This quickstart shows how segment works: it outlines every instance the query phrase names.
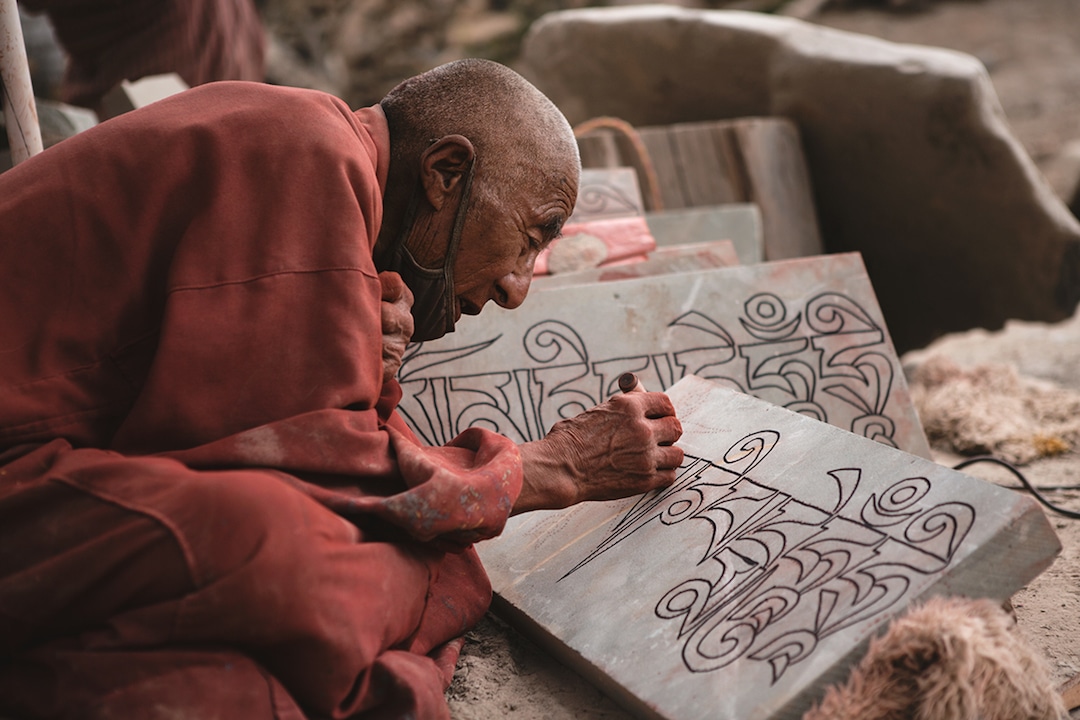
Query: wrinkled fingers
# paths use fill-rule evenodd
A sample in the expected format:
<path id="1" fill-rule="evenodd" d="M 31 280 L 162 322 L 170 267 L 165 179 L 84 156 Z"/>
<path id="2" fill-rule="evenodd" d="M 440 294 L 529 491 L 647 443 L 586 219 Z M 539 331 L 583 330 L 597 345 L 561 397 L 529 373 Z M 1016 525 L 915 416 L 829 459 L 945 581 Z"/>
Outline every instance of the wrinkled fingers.
<path id="1" fill-rule="evenodd" d="M 414 327 L 412 315 L 408 307 L 400 301 L 396 303 L 383 302 L 381 306 L 381 322 L 383 335 L 402 338 L 403 342 L 407 342 L 411 338 Z"/>
<path id="2" fill-rule="evenodd" d="M 395 303 L 400 301 L 404 301 L 407 307 L 411 308 L 413 301 L 413 296 L 410 290 L 398 273 L 389 271 L 379 272 L 379 277 L 381 289 L 381 299 L 386 302 Z"/>
<path id="3" fill-rule="evenodd" d="M 666 416 L 659 418 L 649 420 L 657 444 L 663 446 L 672 445 L 679 440 L 682 434 L 681 422 L 674 416 Z"/>
<path id="4" fill-rule="evenodd" d="M 656 464 L 657 470 L 672 470 L 676 469 L 682 465 L 684 458 L 684 451 L 679 447 L 672 445 L 658 447 L 655 452 Z"/>
<path id="5" fill-rule="evenodd" d="M 608 402 L 624 411 L 630 411 L 641 414 L 648 419 L 655 419 L 675 416 L 675 409 L 668 396 L 659 392 L 630 392 L 610 397 Z"/>

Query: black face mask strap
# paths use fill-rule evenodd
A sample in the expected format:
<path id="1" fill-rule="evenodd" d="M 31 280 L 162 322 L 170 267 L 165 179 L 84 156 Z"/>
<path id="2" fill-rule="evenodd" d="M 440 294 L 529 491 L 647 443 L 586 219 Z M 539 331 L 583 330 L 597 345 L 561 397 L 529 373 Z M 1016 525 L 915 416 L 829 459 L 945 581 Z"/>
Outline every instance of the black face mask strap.
<path id="1" fill-rule="evenodd" d="M 444 306 L 447 310 L 446 315 L 446 332 L 453 331 L 455 323 L 454 314 L 451 310 L 455 299 L 453 270 L 460 242 L 461 235 L 471 198 L 471 188 L 473 180 L 476 162 L 474 156 L 464 177 L 461 195 L 444 262 L 443 271 L 445 286 Z"/>
<path id="2" fill-rule="evenodd" d="M 377 243 L 373 259 L 376 268 L 379 272 L 386 271 L 398 271 L 401 265 L 402 256 L 407 252 L 405 246 L 416 217 L 420 199 L 421 189 L 418 182 L 418 187 L 411 195 L 399 230 L 392 245 L 380 249 Z"/>
<path id="3" fill-rule="evenodd" d="M 469 201 L 475 166 L 474 158 L 464 176 L 461 199 L 455 217 L 444 262 L 443 268 L 427 268 L 414 263 L 416 269 L 434 275 L 443 274 L 447 281 L 452 280 L 452 268 L 456 255 Z M 407 253 L 411 258 L 411 254 L 407 246 L 407 240 L 415 223 L 419 205 L 424 192 L 418 179 L 415 191 L 411 194 L 397 239 L 395 244 L 375 258 L 376 265 L 380 270 L 384 267 L 395 269 L 401 266 L 401 256 Z M 388 258 L 389 263 L 383 261 Z"/>

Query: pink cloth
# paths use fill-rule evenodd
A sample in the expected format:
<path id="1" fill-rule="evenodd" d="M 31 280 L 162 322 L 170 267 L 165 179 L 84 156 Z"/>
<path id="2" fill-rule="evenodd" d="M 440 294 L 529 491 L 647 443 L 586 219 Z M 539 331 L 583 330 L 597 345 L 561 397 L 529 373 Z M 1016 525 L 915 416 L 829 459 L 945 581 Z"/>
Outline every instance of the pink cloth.
<path id="1" fill-rule="evenodd" d="M 422 448 L 394 412 L 401 388 L 381 385 L 380 283 L 370 255 L 379 227 L 390 145 L 386 120 L 377 106 L 355 112 L 323 93 L 243 83 L 212 83 L 106 122 L 0 175 L 0 269 L 0 452 L 0 538 L 0 710 L 43 717 L 140 715 L 140 704 L 155 697 L 201 717 L 238 717 L 219 708 L 246 707 L 244 717 L 397 717 L 447 717 L 444 689 L 458 646 L 445 645 L 481 617 L 491 589 L 470 543 L 499 533 L 522 485 L 517 446 L 495 433 L 473 428 L 443 448 Z"/>
<path id="2" fill-rule="evenodd" d="M 542 275 L 551 273 L 552 258 L 561 255 L 571 258 L 570 264 L 576 269 L 586 269 L 594 267 L 604 267 L 637 262 L 647 259 L 649 253 L 656 249 L 656 242 L 643 216 L 633 216 L 571 223 L 564 226 L 561 237 L 553 241 L 537 258 L 533 274 Z"/>

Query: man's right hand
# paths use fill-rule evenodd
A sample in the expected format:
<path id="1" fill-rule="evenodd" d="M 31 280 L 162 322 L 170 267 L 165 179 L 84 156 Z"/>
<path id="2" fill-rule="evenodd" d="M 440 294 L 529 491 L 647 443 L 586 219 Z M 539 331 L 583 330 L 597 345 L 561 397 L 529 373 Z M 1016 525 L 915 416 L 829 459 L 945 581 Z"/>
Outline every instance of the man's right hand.
<path id="1" fill-rule="evenodd" d="M 383 385 L 393 379 L 400 367 L 406 347 L 413 333 L 414 325 L 411 309 L 413 302 L 413 294 L 397 272 L 379 272 L 379 278 L 381 285 L 381 320 L 383 341 L 382 348 L 383 370 Z"/>
<path id="2" fill-rule="evenodd" d="M 616 396 L 588 411 L 555 424 L 544 439 L 520 445 L 524 474 L 523 490 L 513 508 L 513 514 L 538 509 L 562 508 L 587 500 L 607 500 L 638 494 L 672 484 L 683 459 L 683 451 L 674 445 L 681 435 L 682 429 L 669 398 L 658 392 L 632 392 Z"/>

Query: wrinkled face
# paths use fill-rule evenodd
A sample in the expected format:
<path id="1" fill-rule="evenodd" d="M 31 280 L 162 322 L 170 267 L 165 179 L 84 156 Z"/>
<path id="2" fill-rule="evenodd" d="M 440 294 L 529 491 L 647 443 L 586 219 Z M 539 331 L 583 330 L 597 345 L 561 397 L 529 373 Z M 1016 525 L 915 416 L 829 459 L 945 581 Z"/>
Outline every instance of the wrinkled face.
<path id="1" fill-rule="evenodd" d="M 534 264 L 539 253 L 558 236 L 576 201 L 578 173 L 576 169 L 565 175 L 566 180 L 558 183 L 544 183 L 544 187 L 505 187 L 486 192 L 474 185 L 470 210 L 464 224 L 454 269 L 455 293 L 457 300 L 455 321 L 463 314 L 477 315 L 489 299 L 508 309 L 516 308 L 524 301 L 531 282 Z"/>

